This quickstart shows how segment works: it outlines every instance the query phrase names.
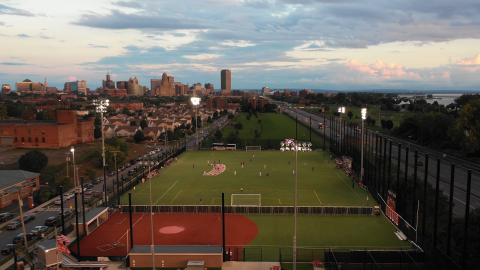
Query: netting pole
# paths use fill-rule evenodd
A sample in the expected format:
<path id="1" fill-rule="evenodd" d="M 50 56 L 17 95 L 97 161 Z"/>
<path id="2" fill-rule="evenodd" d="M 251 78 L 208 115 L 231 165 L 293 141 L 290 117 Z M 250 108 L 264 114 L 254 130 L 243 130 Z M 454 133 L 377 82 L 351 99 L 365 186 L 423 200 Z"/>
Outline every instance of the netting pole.
<path id="1" fill-rule="evenodd" d="M 74 195 L 75 201 L 75 213 L 76 229 L 77 247 L 77 258 L 79 262 L 81 261 L 80 248 L 80 240 L 79 233 L 78 216 L 78 203 L 77 196 L 78 194 L 76 189 L 75 191 L 75 197 Z M 82 189 L 83 187 L 84 186 L 80 187 Z"/>
<path id="2" fill-rule="evenodd" d="M 466 201 L 465 218 L 464 237 L 463 258 L 462 267 L 463 269 L 467 269 L 467 265 L 468 251 L 467 247 L 468 245 L 468 237 L 469 217 L 470 203 L 471 185 L 471 181 L 472 171 L 468 169 L 467 174 L 468 172 L 467 181 L 467 188 L 466 192 L 467 194 Z"/>
<path id="3" fill-rule="evenodd" d="M 129 192 L 129 211 L 130 227 L 130 240 L 131 249 L 133 249 L 133 228 L 132 211 L 132 205 L 131 196 L 131 192 Z"/>
<path id="4" fill-rule="evenodd" d="M 453 162 L 451 165 L 451 179 L 450 184 L 449 205 L 449 210 L 447 238 L 447 254 L 450 258 L 451 254 L 451 238 L 452 228 L 453 208 L 454 190 L 455 170 L 455 165 Z"/>
<path id="5" fill-rule="evenodd" d="M 223 254 L 222 259 L 223 257 L 223 262 L 225 262 L 225 195 L 223 191 L 222 193 L 222 223 L 223 241 Z"/>
<path id="6" fill-rule="evenodd" d="M 81 176 L 81 190 L 80 188 L 82 195 L 82 207 L 83 223 L 83 232 L 85 235 L 86 231 L 86 224 L 85 211 L 84 194 L 83 188 L 84 188 L 83 176 Z"/>

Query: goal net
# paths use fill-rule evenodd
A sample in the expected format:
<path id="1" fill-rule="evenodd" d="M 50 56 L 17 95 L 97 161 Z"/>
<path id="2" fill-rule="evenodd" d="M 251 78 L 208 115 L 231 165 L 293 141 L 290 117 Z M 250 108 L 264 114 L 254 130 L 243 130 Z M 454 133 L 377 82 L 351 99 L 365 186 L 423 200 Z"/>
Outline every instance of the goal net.
<path id="1" fill-rule="evenodd" d="M 261 146 L 246 146 L 246 151 L 261 151 Z"/>
<path id="2" fill-rule="evenodd" d="M 231 206 L 261 206 L 261 194 L 232 194 L 231 197 Z"/>

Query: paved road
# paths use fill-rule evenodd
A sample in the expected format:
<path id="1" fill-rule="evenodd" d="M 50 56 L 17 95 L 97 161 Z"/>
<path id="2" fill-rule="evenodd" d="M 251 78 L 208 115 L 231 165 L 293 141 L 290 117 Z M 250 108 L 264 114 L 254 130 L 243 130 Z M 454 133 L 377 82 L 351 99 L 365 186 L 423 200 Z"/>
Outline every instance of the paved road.
<path id="1" fill-rule="evenodd" d="M 465 213 L 466 203 L 467 169 L 461 166 L 456 166 L 454 174 L 455 175 L 454 192 L 454 206 L 453 211 L 456 216 L 463 216 Z M 443 191 L 444 195 L 449 196 L 450 190 L 451 168 L 451 164 L 441 160 L 440 173 L 440 187 Z M 472 209 L 480 207 L 480 173 L 473 170 L 472 177 L 472 192 L 470 205 L 470 209 Z M 312 128 L 316 128 L 318 122 L 323 123 L 323 117 L 304 111 L 287 109 L 286 103 L 276 103 L 285 108 L 285 112 L 298 117 L 299 120 L 305 120 L 312 115 Z M 435 157 L 430 155 L 428 167 L 428 181 L 435 187 L 436 183 L 437 169 L 437 158 L 442 158 L 439 155 Z M 408 174 L 413 173 L 415 168 L 415 156 L 414 158 L 415 149 L 425 149 L 425 148 L 414 144 L 410 144 L 410 150 L 408 154 Z M 405 171 L 405 163 L 407 155 L 405 147 L 409 142 L 403 142 L 400 158 L 401 162 L 401 169 Z M 395 141 L 392 147 L 392 156 L 398 161 L 398 139 L 392 137 L 379 134 Z M 417 174 L 419 178 L 424 179 L 426 167 L 421 166 L 417 166 Z M 425 153 L 419 151 L 420 156 L 416 160 L 425 163 Z M 327 121 L 327 126 L 325 129 L 326 137 L 330 137 L 330 126 Z M 347 127 L 349 133 L 353 135 L 353 128 Z M 375 131 L 369 130 L 365 131 L 375 136 Z M 338 135 L 336 130 L 333 130 L 333 134 Z M 387 157 L 389 154 L 389 150 L 387 147 Z M 341 134 L 343 139 L 345 134 Z"/>

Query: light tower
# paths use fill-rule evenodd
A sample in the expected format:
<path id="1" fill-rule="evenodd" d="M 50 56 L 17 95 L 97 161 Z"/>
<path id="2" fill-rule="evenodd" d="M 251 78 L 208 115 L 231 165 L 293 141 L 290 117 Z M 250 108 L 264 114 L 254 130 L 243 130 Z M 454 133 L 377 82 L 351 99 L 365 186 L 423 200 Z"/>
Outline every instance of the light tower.
<path id="1" fill-rule="evenodd" d="M 362 126 L 361 131 L 361 164 L 360 179 L 360 183 L 363 184 L 363 177 L 364 171 L 363 164 L 364 146 L 364 122 L 366 118 L 367 110 L 366 108 L 362 108 L 361 111 Z"/>
<path id="2" fill-rule="evenodd" d="M 198 105 L 200 104 L 201 98 L 197 97 L 192 97 L 191 100 L 192 104 L 196 106 L 196 137 L 196 146 L 198 150 Z"/>
<path id="3" fill-rule="evenodd" d="M 106 208 L 108 198 L 107 194 L 106 185 L 107 180 L 105 158 L 104 134 L 103 127 L 104 127 L 103 114 L 107 112 L 107 108 L 109 105 L 109 100 L 107 99 L 98 99 L 93 101 L 93 103 L 96 107 L 96 112 L 101 114 L 101 124 L 102 144 L 102 154 L 103 162 L 104 182 L 104 205 Z"/>

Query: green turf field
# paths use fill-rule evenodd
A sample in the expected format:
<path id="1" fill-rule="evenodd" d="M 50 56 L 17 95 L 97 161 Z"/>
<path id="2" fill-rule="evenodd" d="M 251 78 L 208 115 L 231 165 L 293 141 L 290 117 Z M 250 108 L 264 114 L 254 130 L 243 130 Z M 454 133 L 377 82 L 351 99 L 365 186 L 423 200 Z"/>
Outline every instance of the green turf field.
<path id="1" fill-rule="evenodd" d="M 294 182 L 295 159 L 294 152 L 266 151 L 254 152 L 238 151 L 188 151 L 178 157 L 178 161 L 161 170 L 159 175 L 154 177 L 152 183 L 153 205 L 199 205 L 201 198 L 204 205 L 221 205 L 221 193 L 225 192 L 226 204 L 230 205 L 231 193 L 241 193 L 241 187 L 244 194 L 261 194 L 261 205 L 268 206 L 290 206 L 294 204 Z M 333 161 L 328 162 L 330 154 L 324 151 L 298 152 L 298 206 L 365 206 L 368 193 L 357 186 L 353 189 L 351 179 L 341 170 L 337 169 Z M 149 205 L 149 185 L 148 181 L 143 184 L 137 185 L 132 196 L 132 204 L 137 205 Z M 203 174 L 212 170 L 214 162 L 226 165 L 226 170 L 217 176 Z M 127 201 L 127 195 L 123 195 L 122 202 Z M 240 167 L 242 160 L 245 164 L 244 168 Z M 255 153 L 255 158 L 251 157 Z"/>

